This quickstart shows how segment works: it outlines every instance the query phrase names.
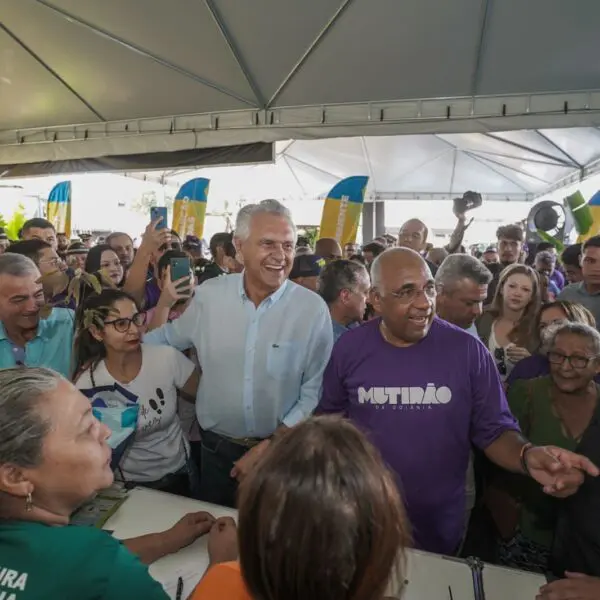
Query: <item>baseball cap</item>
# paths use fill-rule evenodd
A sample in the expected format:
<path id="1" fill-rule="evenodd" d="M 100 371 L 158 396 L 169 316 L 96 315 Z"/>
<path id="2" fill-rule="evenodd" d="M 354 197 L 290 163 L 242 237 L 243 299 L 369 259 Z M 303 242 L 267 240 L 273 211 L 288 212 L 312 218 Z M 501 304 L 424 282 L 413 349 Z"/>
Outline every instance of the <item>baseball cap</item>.
<path id="1" fill-rule="evenodd" d="M 290 274 L 290 279 L 294 279 L 302 277 L 311 277 L 319 276 L 322 268 L 325 266 L 325 261 L 321 257 L 314 255 L 304 255 L 306 254 L 296 256 Z"/>
<path id="2" fill-rule="evenodd" d="M 90 250 L 81 242 L 73 242 L 67 247 L 66 255 L 87 254 Z"/>

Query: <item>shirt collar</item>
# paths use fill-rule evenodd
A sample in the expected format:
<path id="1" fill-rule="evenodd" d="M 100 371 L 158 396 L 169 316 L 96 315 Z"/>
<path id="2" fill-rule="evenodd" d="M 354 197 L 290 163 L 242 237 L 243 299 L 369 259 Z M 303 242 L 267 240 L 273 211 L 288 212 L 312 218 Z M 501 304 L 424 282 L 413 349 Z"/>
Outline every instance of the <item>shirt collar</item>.
<path id="1" fill-rule="evenodd" d="M 277 302 L 281 298 L 285 291 L 289 283 L 287 278 L 282 285 L 262 302 L 268 302 L 271 306 Z M 240 297 L 244 300 L 249 300 L 249 299 L 245 291 L 244 285 L 245 271 L 243 271 L 240 275 L 239 279 L 238 290 Z M 229 277 L 232 275 L 228 275 Z"/>
<path id="2" fill-rule="evenodd" d="M 589 292 L 586 287 L 584 281 L 582 281 L 577 284 L 581 293 L 587 296 L 596 296 L 600 295 L 600 292 L 592 293 Z"/>
<path id="3" fill-rule="evenodd" d="M 45 341 L 48 341 L 52 337 L 47 327 L 47 322 L 50 317 L 49 315 L 48 319 L 40 319 L 37 330 L 36 335 L 33 339 L 40 338 Z M 0 341 L 7 341 L 12 342 L 8 337 L 6 331 L 2 322 L 0 322 Z"/>

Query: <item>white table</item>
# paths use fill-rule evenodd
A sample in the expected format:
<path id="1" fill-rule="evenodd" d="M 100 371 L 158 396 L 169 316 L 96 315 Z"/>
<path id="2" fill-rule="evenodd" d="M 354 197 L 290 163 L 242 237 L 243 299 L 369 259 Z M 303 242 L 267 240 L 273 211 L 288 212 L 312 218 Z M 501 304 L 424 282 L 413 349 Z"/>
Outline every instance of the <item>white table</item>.
<path id="1" fill-rule="evenodd" d="M 229 516 L 236 518 L 238 513 L 234 510 L 143 488 L 136 488 L 130 492 L 129 497 L 123 505 L 107 523 L 104 528 L 113 532 L 118 539 L 130 538 L 168 529 L 188 512 L 207 511 L 216 517 Z M 449 600 L 449 586 L 451 587 L 454 600 L 474 600 L 471 571 L 464 561 L 412 550 L 408 554 L 407 571 L 404 578 L 408 580 L 402 600 Z M 184 580 L 184 599 L 190 594 L 208 566 L 207 538 L 203 537 L 190 546 L 151 565 L 150 573 L 157 581 L 161 582 L 170 596 L 174 599 L 177 579 L 180 575 Z M 539 589 L 545 582 L 543 576 L 487 565 L 484 569 L 484 584 L 487 600 L 534 600 Z M 392 582 L 388 595 L 398 597 L 399 582 Z"/>

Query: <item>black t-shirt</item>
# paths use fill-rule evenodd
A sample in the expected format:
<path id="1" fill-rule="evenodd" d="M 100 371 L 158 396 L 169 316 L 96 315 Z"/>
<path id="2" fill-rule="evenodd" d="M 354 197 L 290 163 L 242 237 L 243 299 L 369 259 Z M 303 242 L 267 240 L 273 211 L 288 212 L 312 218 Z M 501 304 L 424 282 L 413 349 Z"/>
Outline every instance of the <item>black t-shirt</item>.
<path id="1" fill-rule="evenodd" d="M 561 511 L 555 534 L 552 562 L 552 569 L 556 575 L 562 577 L 565 571 L 585 573 L 590 576 L 600 577 L 600 477 L 595 478 L 586 476 L 586 480 L 576 494 L 560 502 Z M 599 406 L 576 451 L 590 459 L 595 465 L 600 466 L 600 408 Z"/>

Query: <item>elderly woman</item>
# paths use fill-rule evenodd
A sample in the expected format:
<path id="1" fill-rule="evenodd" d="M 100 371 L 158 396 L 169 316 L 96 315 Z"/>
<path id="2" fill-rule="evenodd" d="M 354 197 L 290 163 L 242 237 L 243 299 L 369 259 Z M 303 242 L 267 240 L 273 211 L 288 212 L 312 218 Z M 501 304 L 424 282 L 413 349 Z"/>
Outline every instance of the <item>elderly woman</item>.
<path id="1" fill-rule="evenodd" d="M 143 563 L 150 563 L 167 554 L 175 552 L 209 531 L 214 519 L 206 513 L 189 514 L 167 531 L 120 542 L 107 533 L 92 527 L 67 527 L 70 516 L 80 505 L 114 482 L 110 466 L 111 451 L 106 442 L 109 430 L 94 418 L 89 401 L 69 382 L 53 371 L 39 368 L 13 368 L 0 371 L 0 574 L 0 598 L 26 600 L 42 598 L 80 600 L 122 600 L 134 598 L 157 600 L 167 598 L 161 586 L 152 579 Z"/>
<path id="2" fill-rule="evenodd" d="M 585 324 L 592 327 L 596 326 L 595 320 L 591 312 L 581 304 L 574 303 L 567 301 L 560 300 L 544 305 L 539 312 L 536 326 L 537 334 L 542 343 L 540 351 L 518 362 L 508 377 L 506 382 L 509 387 L 519 380 L 532 379 L 550 374 L 550 365 L 545 352 L 545 342 L 546 334 L 552 325 L 565 321 Z"/>
<path id="3" fill-rule="evenodd" d="M 600 371 L 600 332 L 588 325 L 574 322 L 562 321 L 550 327 L 546 337 L 547 357 L 550 367 L 550 375 L 530 380 L 518 381 L 510 389 L 508 396 L 509 405 L 523 432 L 534 445 L 554 445 L 568 450 L 577 451 L 580 443 L 592 421 L 600 418 L 599 404 L 600 386 L 593 380 Z M 544 495 L 539 486 L 531 480 L 520 477 L 508 482 L 508 488 L 515 502 L 515 514 L 518 518 L 518 529 L 514 538 L 500 542 L 500 559 L 503 564 L 529 570 L 546 570 L 560 501 Z"/>
<path id="4" fill-rule="evenodd" d="M 240 487 L 239 516 L 239 560 L 238 564 L 238 538 L 233 520 L 221 520 L 212 528 L 208 544 L 210 559 L 209 569 L 190 600 L 382 600 L 390 582 L 399 597 L 404 578 L 399 568 L 404 551 L 410 540 L 405 513 L 393 478 L 376 451 L 363 434 L 351 424 L 336 417 L 312 418 L 282 434 L 268 450 L 259 468 L 253 471 Z"/>

